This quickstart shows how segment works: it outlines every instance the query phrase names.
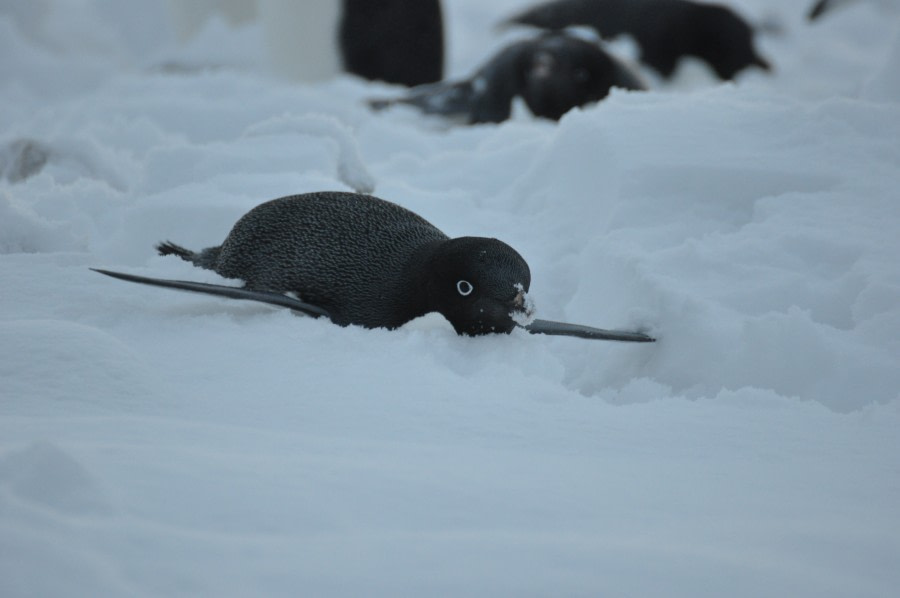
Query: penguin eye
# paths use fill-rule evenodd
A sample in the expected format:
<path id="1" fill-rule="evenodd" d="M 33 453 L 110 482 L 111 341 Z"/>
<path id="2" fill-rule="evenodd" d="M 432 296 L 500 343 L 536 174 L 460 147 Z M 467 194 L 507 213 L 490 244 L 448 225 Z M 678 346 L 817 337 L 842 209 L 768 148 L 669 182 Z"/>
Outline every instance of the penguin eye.
<path id="1" fill-rule="evenodd" d="M 473 285 L 469 282 L 465 280 L 461 280 L 457 282 L 456 287 L 461 296 L 467 296 L 471 294 L 474 289 Z"/>

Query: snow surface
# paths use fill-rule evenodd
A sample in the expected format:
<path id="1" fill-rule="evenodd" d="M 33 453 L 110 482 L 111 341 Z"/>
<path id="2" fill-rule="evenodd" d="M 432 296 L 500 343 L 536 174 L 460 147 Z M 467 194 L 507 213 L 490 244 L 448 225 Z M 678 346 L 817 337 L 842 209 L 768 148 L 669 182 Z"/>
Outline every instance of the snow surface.
<path id="1" fill-rule="evenodd" d="M 676 81 L 647 92 L 615 92 L 601 104 L 572 112 L 559 123 L 534 120 L 519 108 L 508 123 L 455 129 L 402 108 L 372 115 L 362 100 L 397 90 L 347 77 L 303 85 L 271 77 L 259 23 L 235 29 L 213 18 L 185 45 L 178 45 L 163 1 L 42 0 L 0 4 L 0 153 L 10 165 L 23 139 L 48 150 L 43 170 L 26 178 L 3 176 L 0 185 L 0 585 L 1 596 L 763 596 L 897 596 L 900 569 L 900 10 L 862 2 L 809 26 L 806 2 L 743 0 L 736 4 L 750 20 L 781 22 L 784 33 L 761 39 L 762 52 L 778 67 L 772 76 L 746 71 L 735 84 L 718 84 L 700 64 L 684 64 Z M 368 188 L 423 215 L 450 235 L 493 235 L 516 247 L 531 265 L 538 317 L 612 328 L 648 327 L 659 343 L 635 345 L 527 335 L 459 338 L 440 316 L 427 316 L 396 331 L 343 328 L 269 307 L 129 284 L 92 273 L 89 266 L 209 282 L 222 280 L 173 257 L 155 257 L 152 245 L 167 238 L 195 249 L 219 243 L 239 216 L 262 201 L 301 191 Z M 463 76 L 519 31 L 496 33 L 492 25 L 527 1 L 446 0 L 449 77 Z"/>

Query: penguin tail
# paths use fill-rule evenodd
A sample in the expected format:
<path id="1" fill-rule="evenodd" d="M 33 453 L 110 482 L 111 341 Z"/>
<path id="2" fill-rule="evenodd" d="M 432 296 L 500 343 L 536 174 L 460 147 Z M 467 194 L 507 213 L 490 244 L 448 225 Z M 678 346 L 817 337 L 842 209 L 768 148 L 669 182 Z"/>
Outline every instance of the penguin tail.
<path id="1" fill-rule="evenodd" d="M 169 241 L 165 241 L 156 245 L 156 248 L 160 256 L 175 255 L 186 261 L 194 262 L 197 256 L 194 252 Z"/>
<path id="2" fill-rule="evenodd" d="M 174 255 L 197 266 L 207 269 L 215 271 L 217 262 L 221 248 L 221 246 L 207 248 L 199 252 L 195 252 L 173 243 L 169 241 L 165 241 L 155 245 L 160 256 Z"/>

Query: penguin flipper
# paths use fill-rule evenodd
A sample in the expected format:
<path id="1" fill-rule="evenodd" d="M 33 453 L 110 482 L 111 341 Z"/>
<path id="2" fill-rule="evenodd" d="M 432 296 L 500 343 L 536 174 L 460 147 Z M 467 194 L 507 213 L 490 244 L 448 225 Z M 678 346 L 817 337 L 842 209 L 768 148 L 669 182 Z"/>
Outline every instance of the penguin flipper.
<path id="1" fill-rule="evenodd" d="M 468 119 L 473 111 L 476 94 L 470 81 L 461 81 L 457 82 L 440 82 L 420 85 L 410 89 L 402 96 L 389 99 L 372 99 L 368 100 L 369 107 L 377 111 L 399 104 L 413 106 L 425 114 L 438 115 L 450 118 L 459 118 Z"/>
<path id="2" fill-rule="evenodd" d="M 640 332 L 609 330 L 594 328 L 589 326 L 536 319 L 524 327 L 530 334 L 539 334 L 567 336 L 596 340 L 608 340 L 632 342 L 655 342 L 656 339 Z"/>
<path id="3" fill-rule="evenodd" d="M 330 314 L 324 309 L 280 293 L 264 291 L 257 291 L 243 288 L 195 282 L 153 278 L 94 268 L 90 269 L 94 271 L 121 280 L 179 290 L 201 293 L 234 299 L 255 301 L 289 308 L 315 318 L 324 317 L 331 319 Z"/>

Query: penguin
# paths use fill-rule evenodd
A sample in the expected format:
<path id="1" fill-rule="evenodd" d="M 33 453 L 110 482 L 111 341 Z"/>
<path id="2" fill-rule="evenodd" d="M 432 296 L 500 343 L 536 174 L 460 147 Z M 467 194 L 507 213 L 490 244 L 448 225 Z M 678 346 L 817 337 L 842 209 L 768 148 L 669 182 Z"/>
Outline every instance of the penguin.
<path id="1" fill-rule="evenodd" d="M 594 43 L 563 33 L 548 33 L 537 38 L 516 42 L 504 48 L 479 69 L 470 79 L 454 82 L 446 82 L 416 87 L 400 98 L 370 100 L 369 105 L 376 110 L 396 104 L 412 105 L 428 114 L 437 114 L 471 124 L 502 122 L 510 117 L 513 98 L 520 96 L 534 116 L 557 121 L 572 108 L 596 102 L 607 96 L 612 86 L 635 91 L 645 89 L 643 82 L 623 64 Z"/>
<path id="2" fill-rule="evenodd" d="M 491 333 L 509 333 L 519 325 L 530 332 L 599 339 L 650 342 L 655 340 L 640 332 L 613 331 L 534 318 L 534 305 L 529 295 L 531 276 L 527 262 L 512 247 L 494 238 L 474 237 L 450 238 L 419 215 L 396 204 L 373 196 L 346 192 L 316 192 L 279 198 L 258 205 L 238 220 L 222 244 L 196 252 L 167 241 L 156 246 L 160 255 L 174 255 L 224 277 L 244 280 L 244 288 L 138 276 L 101 269 L 93 270 L 121 280 L 240 299 L 248 299 L 286 307 L 314 317 L 324 317 L 341 326 L 394 329 L 429 312 L 441 313 L 460 335 L 476 336 Z"/>
<path id="3" fill-rule="evenodd" d="M 694 2 L 690 0 L 555 0 L 534 7 L 507 20 L 503 25 L 520 24 L 553 30 L 580 25 L 593 27 L 602 38 L 613 38 L 622 34 L 631 34 L 640 48 L 640 60 L 666 78 L 671 78 L 681 56 L 694 56 L 706 62 L 722 80 L 731 80 L 743 69 L 753 66 L 769 71 L 772 66 L 757 53 L 753 43 L 753 29 L 735 12 L 723 5 Z"/>
<path id="4" fill-rule="evenodd" d="M 443 77 L 444 55 L 444 27 L 440 0 L 207 0 L 201 1 L 168 0 L 171 22 L 180 41 L 185 42 L 196 34 L 210 17 L 217 15 L 234 27 L 256 20 L 260 22 L 270 64 L 275 73 L 297 81 L 322 81 L 344 72 L 368 79 L 409 86 L 440 81 Z"/>
<path id="5" fill-rule="evenodd" d="M 443 77 L 444 47 L 442 10 L 439 0 L 343 0 L 343 9 L 339 27 L 339 43 L 345 71 L 370 80 L 378 80 L 410 87 L 440 81 Z"/>

